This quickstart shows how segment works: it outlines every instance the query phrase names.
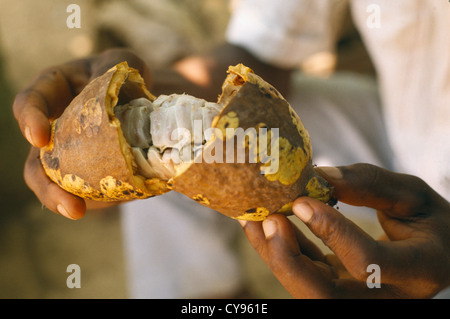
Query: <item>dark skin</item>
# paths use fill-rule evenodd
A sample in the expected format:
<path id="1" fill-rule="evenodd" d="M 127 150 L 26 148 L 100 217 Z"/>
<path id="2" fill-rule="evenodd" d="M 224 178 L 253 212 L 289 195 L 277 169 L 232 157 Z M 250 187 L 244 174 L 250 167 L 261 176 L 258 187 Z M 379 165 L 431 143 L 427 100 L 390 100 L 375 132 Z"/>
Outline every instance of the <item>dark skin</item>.
<path id="1" fill-rule="evenodd" d="M 388 237 L 383 241 L 375 241 L 333 208 L 308 197 L 297 198 L 292 212 L 304 221 L 316 236 L 322 239 L 336 254 L 326 257 L 300 233 L 285 216 L 277 214 L 271 215 L 263 222 L 242 223 L 249 240 L 285 288 L 296 298 L 406 297 L 413 298 L 431 297 L 450 283 L 447 272 L 450 267 L 450 204 L 436 193 L 421 180 L 412 176 L 391 173 L 370 165 L 360 164 L 339 169 L 327 168 L 317 169 L 335 188 L 338 200 L 357 206 L 368 206 L 377 209 L 378 218 Z M 127 50 L 119 49 L 107 51 L 97 56 L 71 62 L 44 70 L 33 79 L 27 88 L 16 96 L 13 107 L 14 114 L 23 134 L 32 146 L 24 167 L 24 177 L 27 184 L 44 206 L 69 218 L 76 219 L 83 217 L 87 210 L 105 207 L 97 202 L 87 201 L 66 192 L 47 177 L 38 158 L 39 148 L 49 143 L 50 129 L 50 120 L 58 117 L 69 103 L 82 89 L 91 80 L 119 62 L 128 61 L 129 65 L 140 70 L 152 94 L 186 93 L 212 101 L 216 100 L 229 65 L 244 63 L 280 90 L 283 95 L 288 96 L 290 71 L 264 64 L 242 49 L 229 45 L 225 45 L 209 55 L 182 60 L 169 70 L 150 69 L 139 57 Z M 382 288 L 369 289 L 366 284 L 368 264 L 379 264 L 381 271 Z"/>
<path id="2" fill-rule="evenodd" d="M 42 71 L 34 78 L 26 89 L 16 95 L 13 105 L 14 115 L 24 136 L 31 145 L 31 148 L 24 167 L 24 178 L 27 185 L 32 190 L 43 205 L 52 211 L 59 213 L 70 219 L 78 219 L 84 216 L 87 209 L 105 208 L 107 205 L 88 200 L 84 200 L 65 191 L 47 177 L 39 160 L 39 148 L 44 146 L 49 142 L 50 134 L 50 121 L 60 115 L 75 96 L 79 94 L 89 81 L 102 74 L 112 66 L 124 60 L 128 60 L 132 66 L 140 70 L 146 81 L 150 79 L 149 71 L 144 62 L 127 50 L 112 50 L 104 53 L 100 56 L 73 61 L 59 66 L 51 67 Z"/>
<path id="3" fill-rule="evenodd" d="M 270 215 L 264 222 L 242 222 L 246 234 L 250 242 L 278 279 L 294 298 L 429 298 L 450 285 L 450 277 L 448 273 L 450 266 L 450 204 L 420 179 L 413 176 L 395 173 L 367 164 L 357 164 L 351 166 L 336 168 L 318 168 L 318 172 L 327 179 L 336 191 L 336 196 L 343 202 L 356 206 L 366 206 L 376 209 L 379 221 L 386 235 L 378 241 L 372 238 L 335 209 L 314 199 L 306 197 L 297 198 L 293 206 L 293 213 L 304 222 L 315 235 L 321 239 L 335 254 L 326 256 L 296 229 L 288 218 L 279 214 Z M 380 268 L 381 288 L 369 289 L 366 282 L 372 271 L 366 271 L 369 264 L 377 264 Z"/>

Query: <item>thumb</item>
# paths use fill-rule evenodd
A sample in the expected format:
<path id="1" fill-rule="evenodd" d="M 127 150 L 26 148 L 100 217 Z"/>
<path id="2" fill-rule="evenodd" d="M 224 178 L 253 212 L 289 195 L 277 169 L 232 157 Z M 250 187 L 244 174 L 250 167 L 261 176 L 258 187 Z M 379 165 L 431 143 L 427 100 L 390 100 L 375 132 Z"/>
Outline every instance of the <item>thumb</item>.
<path id="1" fill-rule="evenodd" d="M 301 197 L 294 202 L 292 209 L 294 214 L 305 223 L 312 232 L 324 242 L 336 255 L 352 276 L 359 280 L 366 280 L 367 274 L 366 270 L 368 265 L 377 262 L 373 257 L 378 255 L 376 251 L 378 248 L 376 241 L 355 224 L 329 205 L 324 204 L 317 200 L 307 197 Z"/>
<path id="2" fill-rule="evenodd" d="M 326 296 L 326 292 L 330 290 L 330 279 L 333 275 L 330 269 L 324 266 L 324 257 L 304 235 L 297 231 L 293 224 L 284 215 L 278 214 L 272 214 L 262 224 L 265 240 L 259 245 L 264 247 L 264 252 L 261 256 L 278 280 L 293 297 L 298 298 L 317 298 Z M 252 236 L 247 231 L 247 236 Z"/>

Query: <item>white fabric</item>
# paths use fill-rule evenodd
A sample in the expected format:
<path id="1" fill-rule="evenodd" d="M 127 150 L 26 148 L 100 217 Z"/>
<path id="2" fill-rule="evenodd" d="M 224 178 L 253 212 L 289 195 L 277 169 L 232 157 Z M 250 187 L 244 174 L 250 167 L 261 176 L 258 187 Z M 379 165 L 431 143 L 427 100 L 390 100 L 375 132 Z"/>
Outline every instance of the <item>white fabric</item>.
<path id="1" fill-rule="evenodd" d="M 376 107 L 379 103 L 375 85 L 358 78 L 334 78 L 329 81 L 309 79 L 296 75 L 293 85 L 296 93 L 288 98 L 303 120 L 313 139 L 315 163 L 321 165 L 336 165 L 365 161 L 391 168 L 394 154 L 397 169 L 420 176 L 446 197 L 450 198 L 450 141 L 450 116 L 449 112 L 450 96 L 450 6 L 447 0 L 356 0 L 350 2 L 355 20 L 377 67 L 381 90 L 382 112 Z M 241 284 L 240 262 L 228 244 L 228 240 L 234 233 L 237 222 L 210 211 L 174 192 L 162 196 L 126 204 L 123 208 L 123 223 L 131 286 L 130 295 L 134 298 L 183 298 L 233 292 Z M 283 67 L 296 67 L 314 53 L 333 50 L 336 27 L 340 22 L 342 10 L 347 1 L 331 0 L 241 0 L 230 20 L 227 36 L 229 42 L 245 47 L 262 60 Z M 379 11 L 379 25 L 372 23 L 373 8 Z M 392 155 L 383 126 L 387 126 L 388 136 L 395 150 Z M 381 119 L 382 113 L 385 118 L 384 125 Z"/>
<path id="2" fill-rule="evenodd" d="M 353 1 L 353 14 L 374 61 L 379 75 L 386 124 L 393 149 L 398 160 L 399 170 L 422 177 L 439 193 L 450 201 L 450 3 L 444 0 L 431 0 L 361 1 Z M 366 26 L 365 9 L 370 2 L 379 5 L 381 14 L 380 29 L 371 29 Z"/>
<path id="3" fill-rule="evenodd" d="M 352 7 L 353 17 L 375 63 L 380 82 L 383 111 L 390 140 L 393 146 L 398 170 L 421 177 L 446 198 L 450 199 L 450 7 L 447 0 L 355 0 L 349 2 Z M 269 0 L 241 0 L 231 20 L 227 35 L 228 41 L 246 48 L 265 61 L 285 67 L 297 67 L 306 58 L 314 53 L 333 50 L 332 36 L 327 33 L 339 22 L 340 16 L 338 9 L 348 1 L 292 0 L 275 1 Z"/>
<path id="4" fill-rule="evenodd" d="M 390 169 L 393 168 L 392 152 L 386 134 L 380 106 L 379 96 L 376 83 L 372 77 L 346 73 L 337 73 L 327 79 L 310 77 L 299 72 L 294 72 L 289 102 L 300 117 L 311 138 L 313 153 L 313 164 L 320 166 L 337 166 L 360 162 L 369 163 Z M 373 209 L 351 206 L 340 202 L 337 206 L 340 212 L 361 226 L 365 226 L 365 231 L 376 239 L 383 233 Z"/>
<path id="5" fill-rule="evenodd" d="M 122 223 L 125 236 L 124 240 L 130 287 L 129 294 L 131 298 L 175 298 L 210 297 L 230 295 L 238 290 L 244 279 L 248 280 L 248 271 L 255 272 L 255 269 L 241 264 L 241 257 L 230 245 L 230 240 L 238 234 L 242 237 L 242 230 L 236 221 L 202 206 L 180 194 L 172 192 L 152 199 L 131 202 L 122 206 Z M 382 121 L 376 84 L 371 78 L 346 74 L 337 74 L 329 79 L 313 79 L 296 72 L 293 78 L 292 87 L 293 94 L 289 97 L 290 103 L 302 119 L 312 138 L 313 148 L 313 163 L 319 165 L 342 165 L 355 162 L 367 162 L 386 167 L 391 165 L 390 149 L 385 135 Z M 381 233 L 373 210 L 354 207 L 339 202 L 339 212 L 365 226 L 364 230 L 376 237 Z M 269 299 L 273 297 L 269 289 L 272 277 L 271 273 L 263 273 L 257 281 L 266 281 Z M 252 263 L 262 263 L 259 257 Z"/>
<path id="6" fill-rule="evenodd" d="M 231 43 L 243 46 L 257 57 L 262 60 L 281 67 L 297 67 L 308 57 L 315 53 L 325 51 L 332 51 L 335 39 L 336 25 L 342 13 L 342 6 L 339 0 L 284 0 L 280 1 L 264 0 L 245 0 L 237 1 L 227 29 L 227 40 Z"/>
<path id="7" fill-rule="evenodd" d="M 311 136 L 313 152 L 313 163 L 320 166 L 335 165 L 346 165 L 356 162 L 365 162 L 391 169 L 393 165 L 392 152 L 386 134 L 380 106 L 379 96 L 376 83 L 373 77 L 340 72 L 326 79 L 311 77 L 295 71 L 293 78 L 291 90 L 292 94 L 288 97 L 289 102 L 300 117 L 305 127 Z"/>
<path id="8" fill-rule="evenodd" d="M 239 261 L 231 246 L 236 231 L 240 231 L 240 226 L 233 220 L 198 204 L 182 195 L 171 192 L 160 196 L 145 200 L 133 201 L 122 206 L 122 225 L 124 233 L 125 256 L 127 262 L 129 282 L 129 297 L 138 299 L 145 298 L 207 298 L 231 296 L 241 287 L 241 269 Z"/>

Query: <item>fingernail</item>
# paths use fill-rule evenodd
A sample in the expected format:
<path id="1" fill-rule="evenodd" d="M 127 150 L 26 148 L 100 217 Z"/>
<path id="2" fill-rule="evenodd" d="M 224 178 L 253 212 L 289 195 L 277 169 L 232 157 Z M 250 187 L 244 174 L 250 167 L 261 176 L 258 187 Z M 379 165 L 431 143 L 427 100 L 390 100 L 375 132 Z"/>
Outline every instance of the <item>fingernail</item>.
<path id="1" fill-rule="evenodd" d="M 68 218 L 73 219 L 74 219 L 68 212 L 62 204 L 58 204 L 57 207 L 57 211 L 62 215 Z"/>
<path id="2" fill-rule="evenodd" d="M 247 221 L 245 220 L 238 220 L 238 221 L 242 227 L 245 227 L 247 223 Z"/>
<path id="3" fill-rule="evenodd" d="M 325 177 L 329 177 L 331 179 L 335 180 L 339 180 L 343 178 L 343 175 L 340 169 L 336 167 L 319 167 L 315 168 Z"/>
<path id="4" fill-rule="evenodd" d="M 33 145 L 35 145 L 33 140 L 30 127 L 26 127 L 25 130 L 25 136 L 29 143 Z"/>
<path id="5" fill-rule="evenodd" d="M 314 214 L 314 212 L 312 208 L 309 204 L 305 203 L 295 203 L 292 208 L 295 215 L 299 218 L 304 222 L 306 223 L 310 221 Z"/>
<path id="6" fill-rule="evenodd" d="M 277 223 L 274 221 L 270 219 L 267 219 L 263 221 L 262 225 L 263 229 L 266 239 L 268 239 L 272 237 L 276 232 L 277 230 Z"/>

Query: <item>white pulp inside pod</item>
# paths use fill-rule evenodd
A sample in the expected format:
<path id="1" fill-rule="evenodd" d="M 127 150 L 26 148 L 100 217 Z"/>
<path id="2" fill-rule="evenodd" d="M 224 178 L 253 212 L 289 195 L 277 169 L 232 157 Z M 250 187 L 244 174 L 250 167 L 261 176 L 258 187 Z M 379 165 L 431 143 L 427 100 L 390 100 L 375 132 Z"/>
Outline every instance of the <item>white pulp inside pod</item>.
<path id="1" fill-rule="evenodd" d="M 137 166 L 137 173 L 147 178 L 156 177 L 166 181 L 176 174 L 175 167 L 182 162 L 193 160 L 197 153 L 207 141 L 206 137 L 202 135 L 201 141 L 194 140 L 195 135 L 194 131 L 200 126 L 202 132 L 211 126 L 214 117 L 218 115 L 221 109 L 219 104 L 210 102 L 184 94 L 173 94 L 171 95 L 161 95 L 153 102 L 145 98 L 139 98 L 114 108 L 115 117 L 120 121 L 124 136 L 132 148 Z"/>

